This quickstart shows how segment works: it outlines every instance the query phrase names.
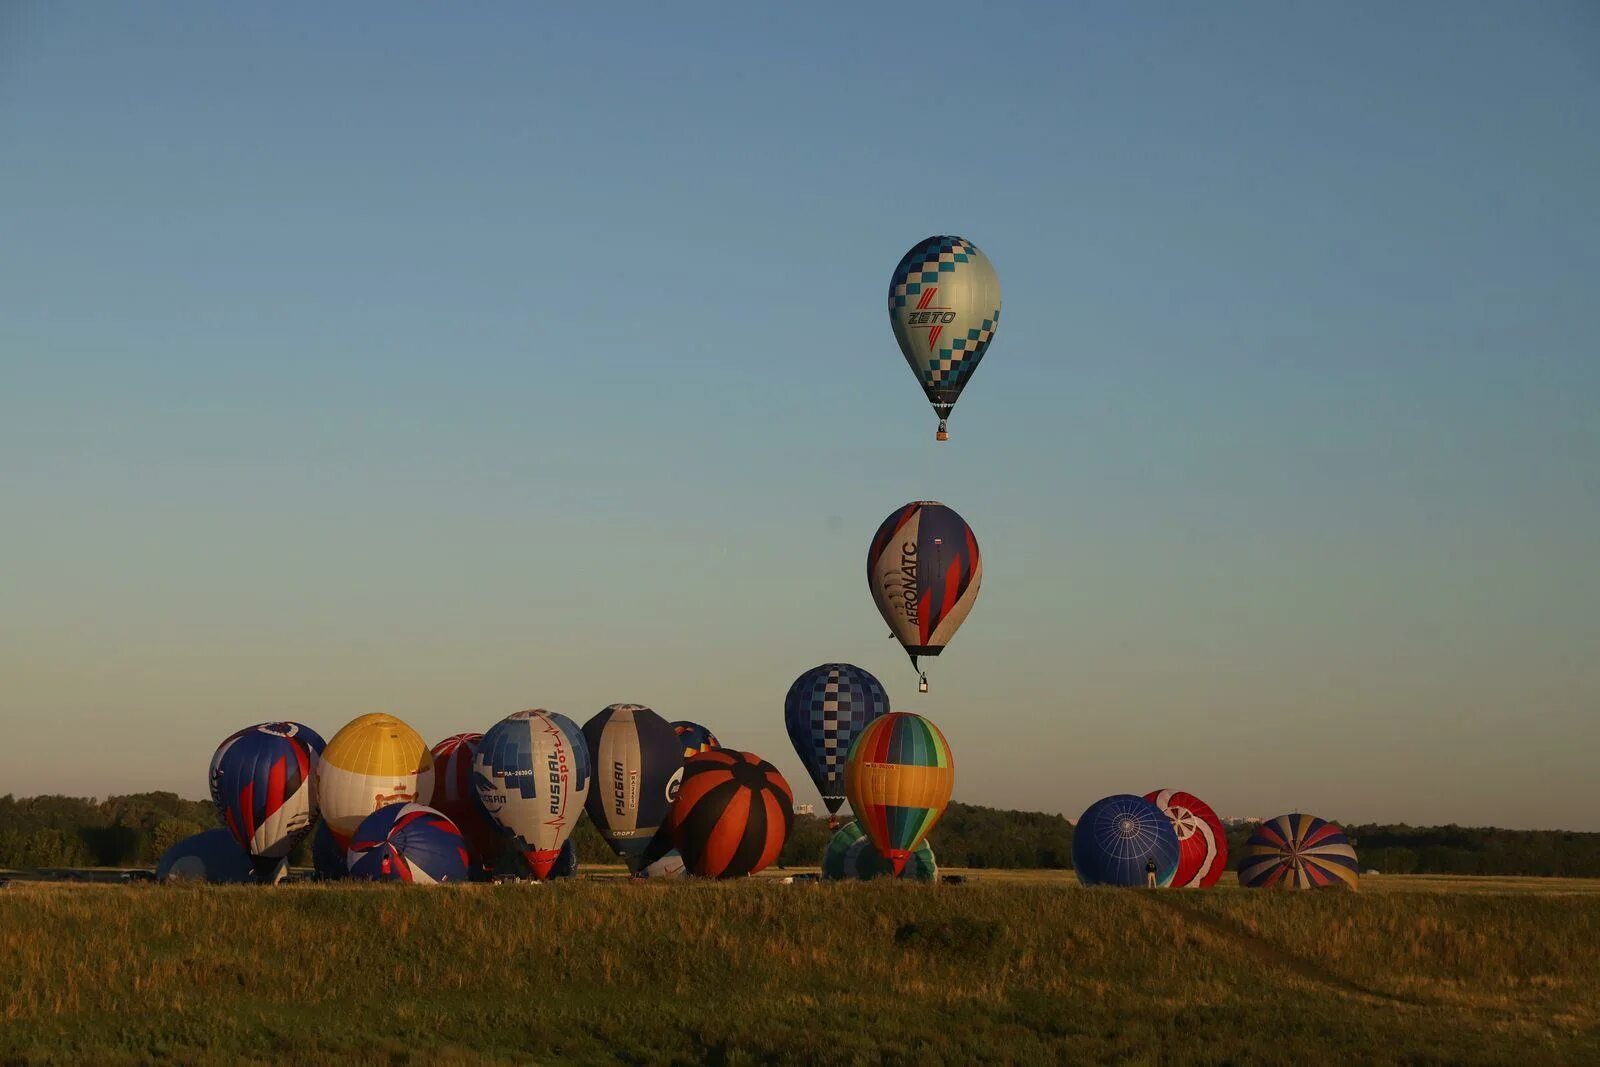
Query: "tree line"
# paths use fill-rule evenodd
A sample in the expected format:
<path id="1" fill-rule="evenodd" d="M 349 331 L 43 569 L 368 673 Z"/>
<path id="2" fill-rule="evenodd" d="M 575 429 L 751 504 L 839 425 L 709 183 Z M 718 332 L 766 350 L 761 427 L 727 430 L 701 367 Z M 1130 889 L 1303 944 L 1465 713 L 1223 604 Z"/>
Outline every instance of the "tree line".
<path id="1" fill-rule="evenodd" d="M 188 836 L 221 825 L 210 801 L 186 800 L 171 792 L 151 792 L 96 799 L 55 795 L 20 798 L 0 795 L 0 868 L 153 867 L 167 848 Z M 1600 833 L 1364 824 L 1344 826 L 1357 848 L 1363 869 L 1396 874 L 1415 873 L 1600 877 Z M 1070 869 L 1073 827 L 1064 816 L 951 803 L 929 840 L 942 867 Z M 825 818 L 799 815 L 778 863 L 788 867 L 816 866 L 831 835 Z M 615 857 L 585 815 L 572 835 L 581 864 L 616 863 Z M 1252 828 L 1247 825 L 1228 830 L 1230 853 L 1240 856 Z M 290 859 L 297 865 L 309 865 L 309 838 Z"/>

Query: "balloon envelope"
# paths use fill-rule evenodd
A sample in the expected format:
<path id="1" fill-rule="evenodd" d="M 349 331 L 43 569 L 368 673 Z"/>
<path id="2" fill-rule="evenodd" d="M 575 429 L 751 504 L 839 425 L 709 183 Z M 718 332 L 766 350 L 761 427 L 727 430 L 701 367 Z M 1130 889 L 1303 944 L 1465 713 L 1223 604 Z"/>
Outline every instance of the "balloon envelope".
<path id="1" fill-rule="evenodd" d="M 351 841 L 346 860 L 350 876 L 354 879 L 392 881 L 426 885 L 468 881 L 470 860 L 465 842 L 457 827 L 444 815 L 431 807 L 414 803 L 398 803 L 379 809 L 362 821 Z"/>
<path id="2" fill-rule="evenodd" d="M 590 788 L 590 754 L 580 728 L 566 715 L 538 709 L 517 712 L 493 726 L 478 744 L 474 759 L 474 783 L 480 803 L 489 816 L 522 850 L 535 877 L 547 878 L 582 811 Z"/>
<path id="3" fill-rule="evenodd" d="M 325 747 L 323 739 L 307 726 L 292 722 L 268 722 L 241 729 L 224 740 L 212 757 L 209 776 L 211 797 L 220 819 L 241 848 L 255 858 L 258 874 L 263 876 L 277 865 L 311 829 L 318 810 L 311 782 Z"/>
<path id="4" fill-rule="evenodd" d="M 578 859 L 574 842 L 569 838 L 561 847 L 557 858 L 543 880 L 548 881 L 563 878 L 575 877 L 578 870 Z M 534 876 L 528 862 L 526 854 L 513 847 L 507 849 L 495 869 L 497 873 L 522 878 Z"/>
<path id="5" fill-rule="evenodd" d="M 254 881 L 254 871 L 250 856 L 241 848 L 228 829 L 216 828 L 183 839 L 166 850 L 159 861 L 155 875 L 159 881 L 203 881 L 213 883 L 246 883 Z"/>
<path id="6" fill-rule="evenodd" d="M 868 547 L 867 572 L 870 590 L 881 615 L 916 666 L 919 656 L 939 656 L 969 613 L 980 589 L 982 576 L 981 554 L 972 530 L 955 510 L 932 500 L 904 504 L 883 521 Z"/>
<path id="7" fill-rule="evenodd" d="M 903 355 L 941 421 L 941 440 L 946 419 L 989 347 L 998 326 L 1001 307 L 1000 285 L 991 262 L 971 242 L 957 236 L 937 235 L 919 242 L 902 257 L 891 278 L 887 304 L 892 330 Z"/>
<path id="8" fill-rule="evenodd" d="M 845 663 L 823 664 L 801 674 L 790 687 L 784 702 L 785 726 L 797 754 L 815 784 L 830 814 L 836 814 L 845 800 L 844 777 L 845 761 L 853 740 L 868 723 L 890 711 L 888 695 L 878 679 L 864 669 Z"/>
<path id="9" fill-rule="evenodd" d="M 1228 847 L 1225 828 L 1213 809 L 1197 796 L 1187 792 L 1172 790 L 1159 790 L 1145 795 L 1145 799 L 1161 809 L 1172 823 L 1179 844 L 1179 862 L 1171 884 L 1175 888 L 1205 888 L 1215 885 L 1227 867 Z"/>
<path id="10" fill-rule="evenodd" d="M 1338 826 L 1317 817 L 1301 813 L 1291 813 L 1263 822 L 1249 838 L 1240 861 L 1238 874 L 1241 884 L 1249 887 L 1299 889 L 1334 887 L 1357 889 L 1359 873 L 1357 855 L 1348 838 Z"/>
<path id="11" fill-rule="evenodd" d="M 895 877 L 890 865 L 873 846 L 858 822 L 852 820 L 839 829 L 828 842 L 821 864 L 822 878 L 830 880 L 869 880 L 876 877 Z M 936 881 L 937 866 L 932 847 L 925 839 L 913 852 L 898 877 L 905 880 Z"/>
<path id="12" fill-rule="evenodd" d="M 319 878 L 325 880 L 335 880 L 347 878 L 349 873 L 346 858 L 346 851 L 334 838 L 325 822 L 319 822 L 312 837 L 312 859 L 314 871 Z"/>
<path id="13" fill-rule="evenodd" d="M 770 763 L 753 754 L 724 748 L 705 752 L 686 761 L 682 786 L 670 818 L 674 843 L 690 873 L 704 877 L 729 878 L 751 874 L 775 862 L 793 826 L 793 792 L 784 778 Z"/>
<path id="14" fill-rule="evenodd" d="M 479 803 L 473 781 L 473 762 L 477 746 L 483 735 L 476 733 L 462 733 L 447 737 L 432 748 L 435 770 L 432 806 L 451 820 L 465 839 L 473 867 L 483 872 L 492 871 L 503 842 L 500 829 L 486 814 Z"/>
<path id="15" fill-rule="evenodd" d="M 1140 796 L 1120 794 L 1104 798 L 1089 806 L 1075 825 L 1073 841 L 1073 866 L 1078 879 L 1085 886 L 1101 884 L 1136 887 L 1148 886 L 1148 863 L 1155 862 L 1155 883 L 1161 887 L 1170 886 L 1177 868 L 1179 853 L 1177 836 L 1171 822 L 1162 810 Z"/>
<path id="16" fill-rule="evenodd" d="M 583 733 L 599 782 L 588 794 L 586 808 L 591 820 L 612 849 L 634 869 L 665 820 L 676 797 L 685 764 L 681 744 L 673 727 L 648 707 L 635 704 L 613 704 L 584 724 Z"/>
<path id="17" fill-rule="evenodd" d="M 671 724 L 683 748 L 683 758 L 687 759 L 700 752 L 721 747 L 718 740 L 707 727 L 690 721 L 675 721 Z"/>
<path id="18" fill-rule="evenodd" d="M 434 772 L 431 752 L 418 733 L 397 717 L 377 712 L 357 717 L 340 730 L 329 742 L 316 768 L 316 792 L 320 814 L 340 848 L 347 848 L 351 837 L 367 814 L 392 803 L 428 803 L 432 796 Z"/>
<path id="19" fill-rule="evenodd" d="M 912 713 L 892 712 L 869 723 L 853 743 L 846 765 L 846 790 L 853 811 L 877 851 L 884 856 L 897 876 L 940 819 L 950 799 L 954 777 L 953 758 L 945 737 L 929 719 Z"/>

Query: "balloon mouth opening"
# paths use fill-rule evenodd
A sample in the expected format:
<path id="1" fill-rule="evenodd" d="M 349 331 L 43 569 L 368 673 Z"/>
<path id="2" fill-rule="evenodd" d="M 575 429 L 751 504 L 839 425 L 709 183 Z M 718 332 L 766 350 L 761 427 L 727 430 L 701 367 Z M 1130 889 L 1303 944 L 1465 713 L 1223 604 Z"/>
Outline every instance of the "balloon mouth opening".
<path id="1" fill-rule="evenodd" d="M 889 850 L 888 857 L 892 871 L 895 877 L 901 876 L 910 858 L 910 852 L 906 850 Z"/>
<path id="2" fill-rule="evenodd" d="M 542 881 L 547 880 L 559 857 L 560 853 L 559 848 L 549 850 L 539 850 L 529 853 L 527 858 L 531 872 L 535 878 Z"/>

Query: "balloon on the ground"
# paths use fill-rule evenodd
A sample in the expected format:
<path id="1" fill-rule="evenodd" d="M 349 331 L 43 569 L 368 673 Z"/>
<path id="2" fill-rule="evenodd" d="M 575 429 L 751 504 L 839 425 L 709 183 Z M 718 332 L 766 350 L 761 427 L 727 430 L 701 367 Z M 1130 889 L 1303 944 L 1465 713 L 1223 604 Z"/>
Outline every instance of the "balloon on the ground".
<path id="1" fill-rule="evenodd" d="M 582 811 L 590 788 L 590 754 L 581 729 L 566 715 L 538 708 L 514 713 L 493 726 L 478 743 L 474 759 L 474 784 L 483 809 L 525 856 L 535 878 L 547 879 Z"/>
<path id="2" fill-rule="evenodd" d="M 318 810 L 312 780 L 325 746 L 321 737 L 305 725 L 284 721 L 257 724 L 233 733 L 221 743 L 211 759 L 209 779 L 211 797 L 222 822 L 239 846 L 252 856 L 258 879 L 266 880 L 311 829 Z"/>
<path id="3" fill-rule="evenodd" d="M 946 419 L 988 348 L 998 326 L 1001 306 L 999 280 L 987 257 L 962 237 L 939 235 L 922 240 L 904 255 L 891 276 L 888 301 L 892 330 L 903 355 L 940 420 L 936 439 L 947 439 Z"/>
<path id="4" fill-rule="evenodd" d="M 673 721 L 671 725 L 682 746 L 684 760 L 700 752 L 721 747 L 717 737 L 706 727 L 693 721 Z"/>
<path id="5" fill-rule="evenodd" d="M 1238 878 L 1247 887 L 1299 889 L 1334 887 L 1357 889 L 1359 873 L 1357 855 L 1347 836 L 1337 825 L 1307 814 L 1291 813 L 1261 823 L 1248 840 L 1239 864 Z"/>
<path id="6" fill-rule="evenodd" d="M 853 740 L 868 723 L 889 711 L 889 698 L 880 681 L 866 670 L 846 662 L 819 665 L 801 674 L 792 684 L 784 700 L 785 727 L 797 754 L 816 786 L 829 813 L 836 816 L 845 799 L 844 778 L 845 761 Z"/>
<path id="7" fill-rule="evenodd" d="M 793 826 L 793 790 L 774 766 L 754 754 L 723 748 L 699 754 L 685 761 L 683 782 L 670 817 L 673 841 L 689 872 L 702 877 L 731 878 L 752 874 L 775 862 Z"/>
<path id="8" fill-rule="evenodd" d="M 468 881 L 470 861 L 465 842 L 458 828 L 444 815 L 431 807 L 414 803 L 397 803 L 379 809 L 364 819 L 353 836 L 347 853 L 346 862 L 351 877 L 360 880 L 394 881 L 427 885 Z"/>
<path id="9" fill-rule="evenodd" d="M 384 713 L 361 715 L 346 725 L 330 740 L 317 767 L 315 780 L 319 811 L 338 845 L 347 849 L 352 835 L 369 813 L 393 803 L 429 803 L 432 797 L 434 770 L 431 752 L 419 734 L 400 719 Z"/>
<path id="10" fill-rule="evenodd" d="M 335 840 L 326 823 L 319 821 L 312 838 L 312 858 L 313 868 L 318 878 L 324 880 L 337 880 L 347 878 L 349 874 L 346 859 L 346 849 Z"/>
<path id="11" fill-rule="evenodd" d="M 1213 886 L 1227 868 L 1228 848 L 1225 828 L 1213 809 L 1193 793 L 1165 789 L 1146 794 L 1145 798 L 1163 811 L 1171 821 L 1179 843 L 1179 862 L 1171 884 L 1175 888 L 1205 888 Z"/>
<path id="12" fill-rule="evenodd" d="M 852 820 L 839 829 L 830 840 L 822 857 L 821 876 L 828 880 L 869 880 L 876 877 L 895 877 L 889 863 L 878 852 L 857 821 Z M 902 880 L 935 881 L 937 877 L 937 865 L 931 845 L 925 840 L 914 850 L 899 876 Z"/>
<path id="13" fill-rule="evenodd" d="M 1073 840 L 1073 866 L 1079 882 L 1084 885 L 1148 886 L 1150 876 L 1150 864 L 1154 862 L 1154 876 L 1157 887 L 1171 886 L 1179 861 L 1178 838 L 1171 821 L 1161 809 L 1143 797 L 1130 794 L 1120 794 L 1104 798 L 1090 805 L 1075 825 Z"/>
<path id="14" fill-rule="evenodd" d="M 872 538 L 867 559 L 867 574 L 871 594 L 882 616 L 916 668 L 920 657 L 940 655 L 969 613 L 981 587 L 982 563 L 979 547 L 972 530 L 955 510 L 933 500 L 908 503 L 889 514 Z"/>
<path id="15" fill-rule="evenodd" d="M 248 883 L 255 880 L 251 857 L 242 849 L 228 829 L 216 828 L 185 838 L 167 849 L 159 859 L 155 877 L 160 881 L 200 881 L 214 883 Z"/>
<path id="16" fill-rule="evenodd" d="M 892 712 L 870 722 L 854 741 L 847 760 L 845 784 L 852 810 L 875 849 L 886 859 L 897 877 L 942 816 L 952 793 L 954 776 L 953 758 L 948 743 L 935 724 L 919 714 Z"/>
<path id="17" fill-rule="evenodd" d="M 637 873 L 639 877 L 650 879 L 671 879 L 684 877 L 688 873 L 684 859 L 678 849 L 670 849 L 660 856 L 644 864 Z"/>
<path id="18" fill-rule="evenodd" d="M 586 806 L 590 818 L 607 843 L 633 870 L 670 812 L 683 774 L 684 757 L 681 743 L 673 727 L 648 707 L 636 704 L 611 704 L 586 723 L 582 731 L 598 781 L 589 791 Z"/>
<path id="19" fill-rule="evenodd" d="M 457 826 L 466 842 L 473 867 L 485 872 L 491 872 L 504 841 L 500 829 L 486 814 L 479 803 L 473 781 L 473 762 L 477 745 L 483 735 L 478 733 L 459 733 L 446 738 L 432 748 L 435 769 L 432 807 L 444 814 Z"/>

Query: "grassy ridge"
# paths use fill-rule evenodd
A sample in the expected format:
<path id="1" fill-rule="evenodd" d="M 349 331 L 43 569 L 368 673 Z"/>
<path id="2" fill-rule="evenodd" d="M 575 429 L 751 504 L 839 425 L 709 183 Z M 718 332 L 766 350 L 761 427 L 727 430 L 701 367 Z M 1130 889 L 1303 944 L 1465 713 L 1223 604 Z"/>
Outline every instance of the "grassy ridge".
<path id="1" fill-rule="evenodd" d="M 278 1058 L 375 1063 L 630 1059 L 962 1062 L 981 1059 L 1193 1062 L 1335 1056 L 1380 1062 L 1593 1062 L 1600 1059 L 1600 911 L 1592 895 L 1486 893 L 1273 894 L 1092 891 L 999 883 L 952 887 L 579 883 L 544 886 L 467 886 L 429 892 L 392 887 L 11 887 L 0 899 L 0 1060 L 58 1062 Z"/>

